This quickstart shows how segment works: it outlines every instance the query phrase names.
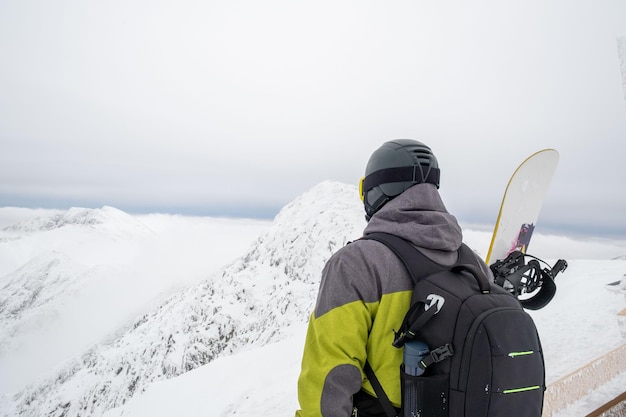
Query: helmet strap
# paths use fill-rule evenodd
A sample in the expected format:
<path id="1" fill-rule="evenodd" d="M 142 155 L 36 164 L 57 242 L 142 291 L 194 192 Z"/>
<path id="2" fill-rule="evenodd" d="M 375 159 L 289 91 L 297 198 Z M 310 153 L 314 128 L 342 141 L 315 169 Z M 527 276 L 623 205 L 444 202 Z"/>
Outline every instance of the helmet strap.
<path id="1" fill-rule="evenodd" d="M 439 168 L 430 168 L 425 177 L 423 173 L 423 167 L 419 165 L 414 165 L 412 166 L 397 167 L 382 169 L 374 172 L 365 177 L 362 183 L 362 190 L 365 192 L 370 190 L 376 186 L 387 183 L 402 182 L 427 183 L 435 184 L 439 188 L 440 172 Z"/>
<path id="2" fill-rule="evenodd" d="M 370 205 L 367 198 L 367 194 L 365 195 L 364 202 L 366 214 L 365 218 L 368 222 L 372 215 L 376 212 L 389 201 L 392 199 L 383 193 L 374 203 Z"/>

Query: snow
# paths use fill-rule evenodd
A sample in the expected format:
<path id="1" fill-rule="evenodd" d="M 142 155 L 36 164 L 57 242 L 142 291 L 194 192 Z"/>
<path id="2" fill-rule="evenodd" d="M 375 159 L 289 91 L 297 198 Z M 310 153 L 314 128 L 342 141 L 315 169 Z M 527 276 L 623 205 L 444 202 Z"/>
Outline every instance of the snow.
<path id="1" fill-rule="evenodd" d="M 6 228 L 0 238 L 0 310 L 5 314 L 0 325 L 0 363 L 0 375 L 11 375 L 0 379 L 0 393 L 20 389 L 35 376 L 69 360 L 104 338 L 112 337 L 121 326 L 132 321 L 149 306 L 155 306 L 173 292 L 205 278 L 206 271 L 214 270 L 236 258 L 269 223 L 265 221 L 183 217 L 164 215 L 132 216 L 110 207 L 95 210 L 74 208 L 65 213 L 33 218 Z M 45 355 L 41 351 L 41 341 L 45 341 Z"/>
<path id="2" fill-rule="evenodd" d="M 239 415 L 292 416 L 298 407 L 296 389 L 308 315 L 314 303 L 321 270 L 326 259 L 341 246 L 360 235 L 365 223 L 355 187 L 328 181 L 317 186 L 284 207 L 273 221 L 164 215 L 131 215 L 110 207 L 95 209 L 74 208 L 66 211 L 0 208 L 0 416 L 152 416 L 224 416 Z M 626 240 L 543 235 L 540 222 L 529 250 L 551 264 L 561 257 L 570 262 L 567 271 L 557 277 L 557 295 L 550 305 L 531 313 L 538 327 L 546 356 L 547 380 L 550 384 L 626 342 L 626 329 L 619 327 L 617 313 L 626 307 L 625 295 L 607 290 L 604 284 L 620 279 L 626 271 Z M 596 389 L 592 394 L 552 417 L 582 415 L 626 387 L 626 372 Z M 489 245 L 490 231 L 469 227 L 464 230 L 464 241 L 484 256 Z"/>

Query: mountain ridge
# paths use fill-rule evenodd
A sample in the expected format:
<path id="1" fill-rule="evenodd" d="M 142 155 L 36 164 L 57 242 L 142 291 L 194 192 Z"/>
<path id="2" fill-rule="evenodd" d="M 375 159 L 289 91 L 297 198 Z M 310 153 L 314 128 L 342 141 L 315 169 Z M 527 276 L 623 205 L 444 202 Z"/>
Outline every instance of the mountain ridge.
<path id="1" fill-rule="evenodd" d="M 322 266 L 331 254 L 351 239 L 358 238 L 364 225 L 362 211 L 355 187 L 333 182 L 324 182 L 303 194 L 281 210 L 265 233 L 261 234 L 240 258 L 212 274 L 200 283 L 187 288 L 172 296 L 154 310 L 140 316 L 129 325 L 126 331 L 118 331 L 115 338 L 96 344 L 71 360 L 59 371 L 17 393 L 12 399 L 18 416 L 46 415 L 57 416 L 99 415 L 107 410 L 121 405 L 151 382 L 176 376 L 206 364 L 219 357 L 280 340 L 288 326 L 305 321 L 312 308 Z M 95 222 L 81 220 L 80 225 L 91 227 Z"/>

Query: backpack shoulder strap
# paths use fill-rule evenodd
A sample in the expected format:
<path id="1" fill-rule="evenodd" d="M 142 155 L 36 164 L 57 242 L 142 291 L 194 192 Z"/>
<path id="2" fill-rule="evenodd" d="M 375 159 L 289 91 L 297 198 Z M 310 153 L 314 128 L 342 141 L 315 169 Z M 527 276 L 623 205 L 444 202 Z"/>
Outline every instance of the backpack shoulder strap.
<path id="1" fill-rule="evenodd" d="M 382 232 L 375 232 L 364 235 L 361 239 L 369 239 L 378 241 L 384 244 L 395 253 L 397 257 L 401 260 L 414 282 L 416 283 L 423 278 L 438 272 L 446 270 L 467 271 L 475 278 L 482 293 L 490 293 L 490 283 L 487 277 L 479 269 L 477 265 L 476 257 L 471 249 L 466 245 L 462 243 L 458 253 L 458 258 L 455 264 L 448 266 L 439 264 L 427 257 L 409 242 L 404 239 L 394 235 Z"/>
<path id="2" fill-rule="evenodd" d="M 389 249 L 393 251 L 396 255 L 403 263 L 415 283 L 427 276 L 448 268 L 433 261 L 420 252 L 419 250 L 406 240 L 397 236 L 391 234 L 379 232 L 369 233 L 361 238 L 366 239 L 375 240 L 386 245 Z"/>
<path id="3" fill-rule="evenodd" d="M 398 417 L 396 410 L 389 399 L 369 363 L 366 360 L 365 364 L 364 371 L 370 382 L 376 394 L 380 404 L 387 417 Z"/>

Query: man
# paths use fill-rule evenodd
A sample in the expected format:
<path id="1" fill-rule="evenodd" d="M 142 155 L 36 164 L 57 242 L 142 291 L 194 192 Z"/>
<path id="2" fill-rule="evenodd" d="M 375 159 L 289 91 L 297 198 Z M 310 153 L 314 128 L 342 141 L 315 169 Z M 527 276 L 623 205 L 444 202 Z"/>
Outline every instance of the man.
<path id="1" fill-rule="evenodd" d="M 358 240 L 342 248 L 329 259 L 323 271 L 317 302 L 310 319 L 298 385 L 298 395 L 301 409 L 296 412 L 296 417 L 347 417 L 354 415 L 365 417 L 385 415 L 363 370 L 367 360 L 394 406 L 399 409 L 401 398 L 399 372 L 403 351 L 392 346 L 394 335 L 393 330 L 399 328 L 409 307 L 414 284 L 399 258 L 381 243 L 371 240 Z M 387 142 L 371 155 L 360 187 L 368 224 L 363 233 L 385 232 L 407 239 L 429 258 L 443 266 L 456 263 L 463 233 L 455 217 L 448 213 L 439 195 L 439 168 L 437 160 L 429 147 L 415 140 L 400 139 Z M 477 256 L 477 263 L 488 272 L 487 266 Z"/>

